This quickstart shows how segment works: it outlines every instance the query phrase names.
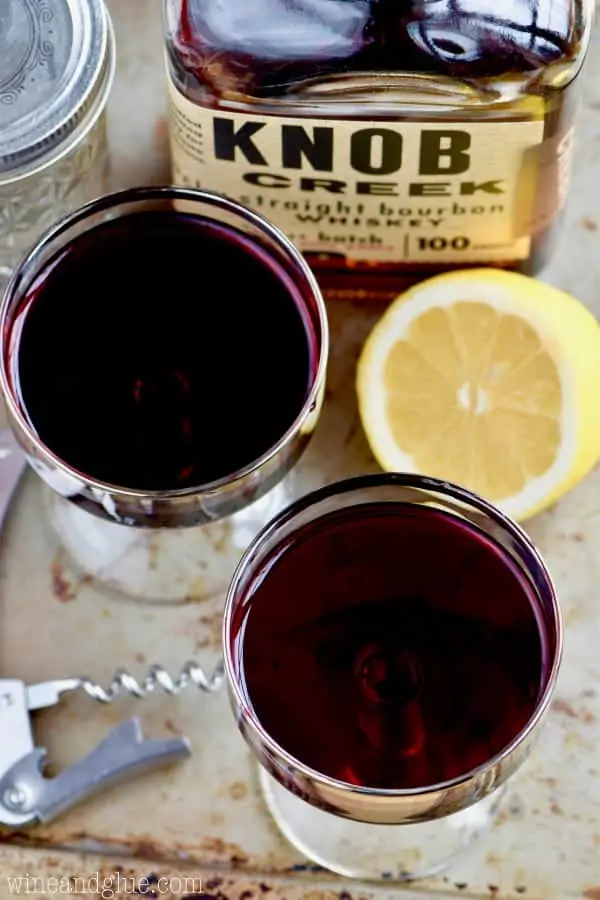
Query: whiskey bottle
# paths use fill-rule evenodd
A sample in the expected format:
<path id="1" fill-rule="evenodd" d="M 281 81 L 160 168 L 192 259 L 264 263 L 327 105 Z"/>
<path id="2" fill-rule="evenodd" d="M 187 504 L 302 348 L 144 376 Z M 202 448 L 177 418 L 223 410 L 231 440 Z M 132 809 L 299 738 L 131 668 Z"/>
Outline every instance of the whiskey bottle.
<path id="1" fill-rule="evenodd" d="M 166 0 L 171 147 L 174 183 L 225 192 L 266 215 L 301 248 L 328 295 L 389 299 L 409 282 L 451 268 L 490 265 L 537 273 L 549 257 L 568 190 L 578 78 L 589 42 L 594 0 Z"/>

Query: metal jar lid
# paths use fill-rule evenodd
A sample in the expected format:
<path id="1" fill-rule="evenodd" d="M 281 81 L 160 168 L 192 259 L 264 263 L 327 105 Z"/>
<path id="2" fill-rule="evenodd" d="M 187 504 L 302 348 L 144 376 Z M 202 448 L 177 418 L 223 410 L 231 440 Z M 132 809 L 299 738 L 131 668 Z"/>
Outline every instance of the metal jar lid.
<path id="1" fill-rule="evenodd" d="M 0 0 L 0 180 L 54 156 L 80 125 L 103 108 L 114 70 L 114 42 L 109 15 L 102 0 Z"/>

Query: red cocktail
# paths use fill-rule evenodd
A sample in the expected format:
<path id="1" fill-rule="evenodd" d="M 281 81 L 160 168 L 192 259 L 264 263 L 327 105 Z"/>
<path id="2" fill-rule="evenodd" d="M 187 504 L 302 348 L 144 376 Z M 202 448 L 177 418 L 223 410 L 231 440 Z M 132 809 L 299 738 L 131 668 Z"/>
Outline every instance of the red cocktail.
<path id="1" fill-rule="evenodd" d="M 2 303 L 0 380 L 15 433 L 39 474 L 68 505 L 53 501 L 53 519 L 63 542 L 82 569 L 133 594 L 151 599 L 183 599 L 202 575 L 208 594 L 215 588 L 207 571 L 218 535 L 202 550 L 202 538 L 192 534 L 187 552 L 181 532 L 173 543 L 176 562 L 170 550 L 157 554 L 158 531 L 193 526 L 207 526 L 253 508 L 240 531 L 240 551 L 275 511 L 270 501 L 256 506 L 289 472 L 307 445 L 317 420 L 323 394 L 328 345 L 327 322 L 323 301 L 309 268 L 291 243 L 269 222 L 229 199 L 212 193 L 148 187 L 102 198 L 73 214 L 45 235 L 14 274 Z M 235 546 L 235 522 L 229 532 Z M 96 514 L 95 522 L 83 510 Z"/>
<path id="2" fill-rule="evenodd" d="M 464 838 L 469 819 L 481 825 L 481 808 L 468 809 L 478 800 L 488 804 L 485 820 L 497 800 L 494 793 L 525 757 L 555 682 L 560 654 L 560 618 L 549 574 L 523 532 L 486 503 L 456 487 L 424 478 L 394 475 L 367 477 L 325 488 L 283 513 L 248 551 L 230 590 L 225 636 L 232 695 L 244 733 L 270 775 L 263 775 L 270 807 L 287 836 L 316 861 L 344 874 L 372 877 L 385 871 L 401 879 L 437 869 L 457 850 L 449 836 Z M 394 833 L 375 824 L 404 825 L 393 840 L 392 858 L 373 872 L 373 860 L 381 857 L 381 847 Z M 373 826 L 379 834 L 374 859 L 365 856 L 366 834 Z M 417 822 L 430 834 L 430 847 L 405 825 Z M 425 822 L 450 815 L 451 829 Z M 358 821 L 340 823 L 331 813 Z M 413 856 L 402 851 L 408 839 Z"/>

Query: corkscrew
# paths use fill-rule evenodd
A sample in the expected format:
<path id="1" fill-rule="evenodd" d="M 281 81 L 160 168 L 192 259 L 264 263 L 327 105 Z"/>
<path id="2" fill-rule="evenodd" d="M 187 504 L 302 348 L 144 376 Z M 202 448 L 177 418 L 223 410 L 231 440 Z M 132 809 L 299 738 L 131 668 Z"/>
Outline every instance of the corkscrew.
<path id="1" fill-rule="evenodd" d="M 177 696 L 191 686 L 211 694 L 221 688 L 224 678 L 224 665 L 222 659 L 209 675 L 197 662 L 191 660 L 185 663 L 178 676 L 174 680 L 163 666 L 156 664 L 151 666 L 144 678 L 140 681 L 124 668 L 116 670 L 107 689 L 88 678 L 73 679 L 73 689 L 83 691 L 88 697 L 104 704 L 110 704 L 124 694 L 128 694 L 137 698 L 144 698 L 158 690 L 168 695 Z"/>
<path id="2" fill-rule="evenodd" d="M 224 668 L 222 660 L 209 674 L 196 661 L 188 661 L 174 679 L 161 665 L 152 665 L 140 681 L 125 669 L 116 670 L 108 687 L 86 677 L 65 678 L 29 685 L 18 679 L 0 679 L 0 824 L 18 829 L 38 822 L 47 822 L 95 794 L 140 774 L 190 756 L 190 742 L 184 737 L 151 740 L 144 738 L 139 720 L 135 717 L 121 722 L 86 756 L 52 777 L 45 777 L 46 749 L 35 745 L 30 714 L 37 710 L 55 706 L 65 693 L 80 691 L 92 699 L 105 704 L 113 702 L 123 695 L 144 698 L 158 691 L 175 696 L 192 686 L 209 693 L 219 690 L 224 680 Z M 11 432 L 1 432 L 0 437 L 0 527 L 3 522 L 12 494 L 24 469 L 24 459 Z"/>
<path id="3" fill-rule="evenodd" d="M 186 738 L 150 740 L 144 738 L 139 720 L 135 718 L 124 721 L 114 728 L 101 743 L 85 757 L 52 778 L 46 778 L 43 772 L 47 750 L 35 746 L 29 714 L 36 710 L 56 705 L 64 693 L 81 690 L 90 698 L 102 703 L 112 703 L 124 693 L 141 699 L 159 690 L 175 696 L 192 686 L 209 693 L 217 691 L 224 681 L 224 669 L 221 661 L 209 675 L 197 662 L 188 661 L 175 679 L 161 666 L 153 664 L 141 682 L 125 669 L 117 670 L 107 688 L 87 677 L 62 679 L 29 685 L 15 679 L 0 679 L 0 824 L 21 827 L 35 823 L 48 821 L 87 798 L 124 780 L 190 755 L 190 745 Z"/>

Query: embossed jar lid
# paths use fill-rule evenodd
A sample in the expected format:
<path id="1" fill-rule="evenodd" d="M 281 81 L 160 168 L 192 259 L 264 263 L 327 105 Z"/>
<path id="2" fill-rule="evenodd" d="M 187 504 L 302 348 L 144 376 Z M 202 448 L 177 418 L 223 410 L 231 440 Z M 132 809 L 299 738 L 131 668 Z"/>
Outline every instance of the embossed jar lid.
<path id="1" fill-rule="evenodd" d="M 0 0 L 0 179 L 56 155 L 79 126 L 83 127 L 104 105 L 114 71 L 114 42 L 109 15 L 102 0 Z"/>

